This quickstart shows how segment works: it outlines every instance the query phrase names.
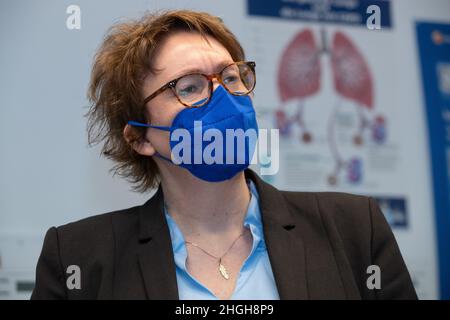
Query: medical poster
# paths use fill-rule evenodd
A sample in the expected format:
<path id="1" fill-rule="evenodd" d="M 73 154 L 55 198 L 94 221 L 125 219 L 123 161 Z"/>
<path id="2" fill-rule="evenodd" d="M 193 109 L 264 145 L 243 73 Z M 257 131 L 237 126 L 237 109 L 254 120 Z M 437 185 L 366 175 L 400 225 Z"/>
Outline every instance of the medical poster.
<path id="1" fill-rule="evenodd" d="M 418 212 L 411 206 L 420 196 L 417 191 L 405 188 L 404 179 L 412 169 L 408 164 L 410 156 L 404 146 L 408 139 L 401 130 L 404 122 L 404 104 L 398 102 L 402 97 L 396 95 L 396 83 L 398 76 L 395 71 L 395 61 L 389 49 L 394 47 L 397 34 L 390 1 L 369 1 L 381 9 L 380 29 L 376 30 L 367 27 L 367 1 L 352 1 L 353 6 L 334 1 L 319 6 L 317 1 L 273 1 L 267 6 L 258 1 L 249 0 L 247 4 L 250 56 L 257 61 L 257 86 L 255 97 L 260 126 L 278 128 L 280 139 L 279 172 L 275 175 L 262 177 L 280 189 L 302 191 L 336 191 L 367 195 L 375 198 L 397 237 L 420 298 L 434 298 L 436 288 L 434 251 L 419 252 L 410 245 L 413 239 L 421 238 L 423 243 L 434 246 L 434 235 L 426 230 L 424 222 L 434 218 L 433 212 Z M 419 224 L 425 229 L 421 230 L 412 227 Z"/>

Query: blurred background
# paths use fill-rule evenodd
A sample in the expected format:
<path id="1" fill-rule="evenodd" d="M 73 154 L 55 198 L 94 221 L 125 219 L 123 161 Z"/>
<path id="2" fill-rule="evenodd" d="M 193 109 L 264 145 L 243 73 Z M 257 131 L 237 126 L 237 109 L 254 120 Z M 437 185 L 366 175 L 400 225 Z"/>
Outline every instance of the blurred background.
<path id="1" fill-rule="evenodd" d="M 149 11 L 165 9 L 189 9 L 206 11 L 221 17 L 242 43 L 249 60 L 256 61 L 257 79 L 255 103 L 260 128 L 278 128 L 280 133 L 280 165 L 278 174 L 262 178 L 281 189 L 305 191 L 339 191 L 374 196 L 392 227 L 420 299 L 450 299 L 450 48 L 450 0 L 226 0 L 159 1 L 145 0 L 112 1 L 108 0 L 0 0 L 0 299 L 28 299 L 34 286 L 35 268 L 46 229 L 96 214 L 141 204 L 152 195 L 132 193 L 128 183 L 109 173 L 111 163 L 100 156 L 99 147 L 88 148 L 85 115 L 88 107 L 86 94 L 93 57 L 110 25 L 131 18 L 137 18 Z"/>

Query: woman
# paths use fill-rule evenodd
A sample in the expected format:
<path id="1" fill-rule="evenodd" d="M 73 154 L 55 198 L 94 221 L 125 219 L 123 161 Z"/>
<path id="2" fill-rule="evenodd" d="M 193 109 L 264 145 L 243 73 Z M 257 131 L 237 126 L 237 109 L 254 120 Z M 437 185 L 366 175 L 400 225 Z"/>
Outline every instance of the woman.
<path id="1" fill-rule="evenodd" d="M 133 183 L 142 192 L 158 186 L 156 194 L 143 205 L 90 218 L 48 230 L 37 266 L 36 284 L 32 299 L 326 299 L 415 299 L 416 295 L 409 275 L 389 226 L 372 198 L 340 193 L 313 193 L 280 191 L 260 179 L 257 174 L 247 168 L 255 145 L 250 139 L 233 154 L 232 150 L 223 149 L 222 159 L 244 156 L 245 162 L 218 163 L 192 162 L 196 151 L 206 152 L 206 144 L 191 141 L 181 153 L 175 152 L 180 146 L 174 136 L 183 133 L 194 134 L 200 129 L 214 129 L 216 133 L 225 133 L 227 129 L 258 130 L 251 98 L 255 83 L 255 63 L 246 61 L 240 44 L 219 18 L 203 13 L 188 11 L 172 11 L 143 17 L 140 21 L 123 23 L 112 28 L 95 57 L 89 93 L 92 107 L 88 115 L 91 142 L 102 141 L 104 154 L 116 162 L 116 171 Z M 367 270 L 374 265 L 379 267 L 378 284 Z"/>

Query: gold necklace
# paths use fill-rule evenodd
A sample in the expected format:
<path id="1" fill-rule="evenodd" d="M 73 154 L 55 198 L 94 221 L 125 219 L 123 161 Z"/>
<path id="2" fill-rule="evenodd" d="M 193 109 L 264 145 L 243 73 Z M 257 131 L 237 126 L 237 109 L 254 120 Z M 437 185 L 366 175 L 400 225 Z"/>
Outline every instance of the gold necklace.
<path id="1" fill-rule="evenodd" d="M 216 259 L 219 261 L 218 270 L 221 275 L 224 279 L 229 280 L 230 276 L 229 272 L 226 268 L 222 263 L 222 258 L 229 252 L 236 242 L 245 232 L 245 229 L 233 242 L 231 245 L 223 255 L 219 257 L 217 257 L 211 254 L 202 248 L 197 244 L 193 242 L 187 241 L 184 243 L 189 244 L 195 247 L 196 247 L 204 252 L 208 255 Z M 248 190 L 250 198 L 250 199 L 249 203 L 251 200 L 252 194 L 249 186 L 248 185 Z"/>
<path id="2" fill-rule="evenodd" d="M 222 263 L 222 259 L 229 251 L 234 245 L 239 238 L 243 235 L 244 235 L 245 231 L 244 231 L 235 239 L 231 245 L 222 256 L 218 257 L 211 254 L 202 248 L 197 244 L 189 241 L 185 241 L 186 244 L 190 244 L 198 248 L 204 252 L 208 255 L 216 259 L 218 259 L 219 262 L 218 269 L 220 273 L 224 279 L 229 280 L 230 276 L 228 271 L 224 265 Z"/>

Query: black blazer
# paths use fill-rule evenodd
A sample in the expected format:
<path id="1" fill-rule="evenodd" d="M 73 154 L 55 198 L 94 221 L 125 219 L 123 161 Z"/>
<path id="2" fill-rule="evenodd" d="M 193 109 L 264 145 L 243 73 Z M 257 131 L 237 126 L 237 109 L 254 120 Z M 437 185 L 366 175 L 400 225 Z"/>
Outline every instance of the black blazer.
<path id="1" fill-rule="evenodd" d="M 267 249 L 278 291 L 281 299 L 417 299 L 416 294 L 398 247 L 389 226 L 374 199 L 362 196 L 332 192 L 293 192 L 281 191 L 266 183 L 248 168 L 244 175 L 254 181 L 260 197 L 260 206 Z M 179 299 L 177 287 L 176 272 L 169 230 L 163 212 L 163 193 L 160 185 L 158 191 L 143 205 L 96 216 L 48 230 L 37 265 L 35 288 L 31 299 Z M 369 275 L 366 268 L 371 265 L 379 265 L 381 272 L 381 289 L 369 290 L 366 284 Z M 81 289 L 68 289 L 65 282 L 72 272 L 67 273 L 67 268 L 72 265 L 79 266 L 81 274 Z"/>

